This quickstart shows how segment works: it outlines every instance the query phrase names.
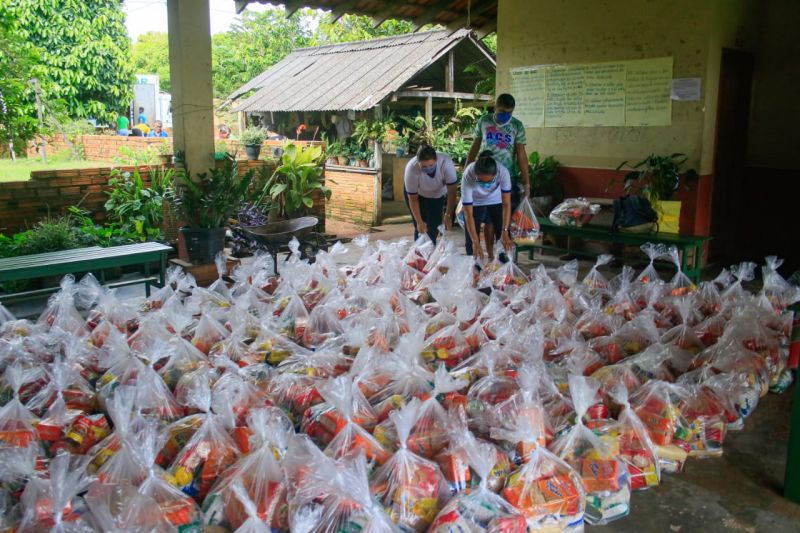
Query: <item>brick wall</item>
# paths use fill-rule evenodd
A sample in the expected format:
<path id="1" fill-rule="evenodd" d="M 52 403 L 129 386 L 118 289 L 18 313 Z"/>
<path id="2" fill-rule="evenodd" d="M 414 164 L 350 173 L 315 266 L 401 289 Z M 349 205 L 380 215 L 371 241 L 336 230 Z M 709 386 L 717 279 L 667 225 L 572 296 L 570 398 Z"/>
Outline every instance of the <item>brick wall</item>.
<path id="1" fill-rule="evenodd" d="M 374 170 L 368 170 L 358 171 L 341 167 L 335 169 L 328 167 L 325 172 L 326 184 L 332 191 L 332 195 L 326 206 L 326 217 L 332 219 L 368 226 L 378 225 L 381 207 L 380 180 Z"/>
<path id="2" fill-rule="evenodd" d="M 139 151 L 145 150 L 149 147 L 156 151 L 160 150 L 163 143 L 167 145 L 167 153 L 172 153 L 172 137 L 162 138 L 127 137 L 110 135 L 77 135 L 74 146 L 83 145 L 85 158 L 94 161 L 111 161 L 120 155 L 119 151 L 120 147 L 126 147 L 132 150 Z M 57 135 L 47 140 L 47 149 L 52 153 L 70 149 L 62 135 Z M 227 151 L 241 159 L 245 158 L 246 154 L 244 146 L 238 140 L 229 139 L 224 141 Z M 275 149 L 283 146 L 287 141 L 265 141 L 262 146 L 261 157 L 271 157 Z M 325 145 L 319 141 L 290 141 L 301 146 L 314 145 Z M 37 149 L 35 143 L 30 143 L 27 148 L 28 157 L 33 157 L 37 155 Z"/>
<path id="3" fill-rule="evenodd" d="M 97 168 L 36 171 L 31 173 L 31 180 L 24 182 L 0 182 L 0 233 L 8 235 L 27 229 L 49 214 L 54 216 L 66 213 L 70 206 L 79 205 L 92 213 L 95 220 L 101 223 L 106 217 L 104 206 L 107 197 L 106 191 L 112 168 Z M 238 161 L 239 173 L 268 166 L 266 161 Z M 150 169 L 159 167 L 142 166 L 138 168 L 143 179 L 148 183 Z M 324 226 L 324 204 L 315 205 L 315 216 L 321 218 Z M 135 167 L 118 167 L 123 171 L 133 171 Z"/>

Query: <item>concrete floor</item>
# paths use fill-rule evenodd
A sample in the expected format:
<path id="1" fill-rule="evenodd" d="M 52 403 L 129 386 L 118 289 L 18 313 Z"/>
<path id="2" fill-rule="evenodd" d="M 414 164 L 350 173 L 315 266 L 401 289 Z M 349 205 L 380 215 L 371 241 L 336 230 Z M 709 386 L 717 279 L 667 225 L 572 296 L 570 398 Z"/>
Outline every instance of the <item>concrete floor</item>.
<path id="1" fill-rule="evenodd" d="M 720 532 L 771 533 L 800 532 L 800 505 L 781 498 L 789 430 L 789 418 L 796 385 L 781 395 L 768 394 L 746 422 L 744 430 L 727 434 L 722 458 L 701 460 L 689 459 L 683 472 L 676 475 L 666 475 L 659 487 L 632 495 L 630 516 L 606 526 L 598 527 L 587 526 L 587 532 L 695 532 L 713 533 Z M 411 224 L 393 224 L 369 229 L 370 241 L 414 238 Z M 537 256 L 537 261 L 531 262 L 521 256 L 519 264 L 526 271 L 541 261 L 551 267 L 561 263 L 555 256 Z M 342 264 L 353 264 L 361 257 L 362 249 L 347 243 L 348 252 L 337 259 Z M 143 288 L 137 286 L 123 289 L 126 297 L 144 296 Z M 351 238 L 364 233 L 364 229 L 351 227 L 337 234 Z M 463 231 L 458 228 L 449 235 L 463 251 Z M 592 261 L 580 261 L 581 276 L 591 267 Z M 38 303 L 38 309 L 27 307 L 26 312 L 41 312 L 44 303 Z M 606 272 L 611 276 L 620 270 L 612 265 Z M 672 274 L 664 272 L 665 278 Z"/>

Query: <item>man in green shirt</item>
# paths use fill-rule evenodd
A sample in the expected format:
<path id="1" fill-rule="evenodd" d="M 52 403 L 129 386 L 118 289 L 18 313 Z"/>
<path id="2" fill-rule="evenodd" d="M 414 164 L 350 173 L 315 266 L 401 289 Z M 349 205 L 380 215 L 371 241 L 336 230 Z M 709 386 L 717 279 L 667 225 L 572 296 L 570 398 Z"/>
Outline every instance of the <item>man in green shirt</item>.
<path id="1" fill-rule="evenodd" d="M 488 150 L 492 152 L 493 158 L 507 168 L 511 176 L 512 184 L 512 209 L 516 209 L 522 198 L 530 196 L 530 185 L 527 153 L 525 148 L 526 140 L 525 128 L 522 122 L 512 116 L 515 106 L 515 101 L 512 95 L 505 93 L 498 96 L 495 103 L 494 113 L 485 115 L 478 120 L 475 130 L 475 139 L 471 147 L 466 161 L 467 165 L 474 161 L 478 153 Z M 494 237 L 494 229 L 490 225 L 484 224 L 484 235 L 487 245 Z M 508 227 L 502 230 L 507 231 Z"/>
<path id="2" fill-rule="evenodd" d="M 126 116 L 122 115 L 118 115 L 116 123 L 117 123 L 117 134 L 120 136 L 128 136 L 130 132 L 129 131 L 129 120 Z"/>

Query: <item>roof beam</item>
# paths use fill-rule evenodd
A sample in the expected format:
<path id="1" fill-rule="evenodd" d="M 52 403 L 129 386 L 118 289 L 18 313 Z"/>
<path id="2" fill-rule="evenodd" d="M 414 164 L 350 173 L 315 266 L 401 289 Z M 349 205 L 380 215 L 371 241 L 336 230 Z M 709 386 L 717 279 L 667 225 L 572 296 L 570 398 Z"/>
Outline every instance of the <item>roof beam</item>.
<path id="1" fill-rule="evenodd" d="M 483 3 L 475 7 L 471 7 L 469 11 L 465 10 L 464 14 L 446 25 L 450 28 L 457 29 L 464 27 L 468 22 L 472 25 L 472 20 L 481 16 L 485 13 L 493 8 L 497 8 L 497 0 L 483 0 Z"/>
<path id="2" fill-rule="evenodd" d="M 468 100 L 474 100 L 491 101 L 492 99 L 491 95 L 482 94 L 478 95 L 472 93 L 439 91 L 398 91 L 392 96 L 399 98 L 407 97 L 416 98 L 442 98 Z"/>
<path id="3" fill-rule="evenodd" d="M 293 14 L 299 10 L 304 7 L 304 2 L 301 0 L 283 0 L 285 8 L 287 18 L 290 18 Z"/>
<path id="4" fill-rule="evenodd" d="M 436 2 L 436 3 L 426 6 L 420 14 L 411 19 L 414 24 L 413 29 L 414 32 L 418 31 L 423 26 L 431 22 L 431 19 L 436 15 L 444 11 L 448 11 L 450 9 L 443 7 L 443 3 Z"/>
<path id="5" fill-rule="evenodd" d="M 333 17 L 332 22 L 334 23 L 337 21 L 349 11 L 355 7 L 359 0 L 349 0 L 339 3 L 332 7 L 332 13 Z"/>

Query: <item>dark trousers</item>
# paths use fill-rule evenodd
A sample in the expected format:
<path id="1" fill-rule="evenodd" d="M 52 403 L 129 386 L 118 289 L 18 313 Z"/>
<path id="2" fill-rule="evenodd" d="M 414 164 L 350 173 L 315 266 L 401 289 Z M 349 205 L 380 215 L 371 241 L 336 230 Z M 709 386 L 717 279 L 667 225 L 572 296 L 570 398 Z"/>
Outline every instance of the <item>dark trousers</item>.
<path id="1" fill-rule="evenodd" d="M 501 238 L 503 219 L 503 208 L 502 204 L 494 204 L 483 206 L 473 206 L 473 217 L 476 233 L 480 240 L 481 234 L 481 224 L 492 224 L 494 230 L 495 242 Z M 467 255 L 473 255 L 473 244 L 468 230 L 465 228 L 465 245 Z"/>
<path id="2" fill-rule="evenodd" d="M 438 233 L 438 227 L 443 224 L 443 214 L 446 195 L 439 198 L 427 198 L 417 195 L 421 217 L 427 226 L 427 233 L 431 240 L 436 244 Z M 414 240 L 419 238 L 416 219 L 414 218 L 412 212 L 412 219 L 414 227 Z M 409 197 L 407 193 L 404 193 L 405 201 L 410 210 Z"/>

